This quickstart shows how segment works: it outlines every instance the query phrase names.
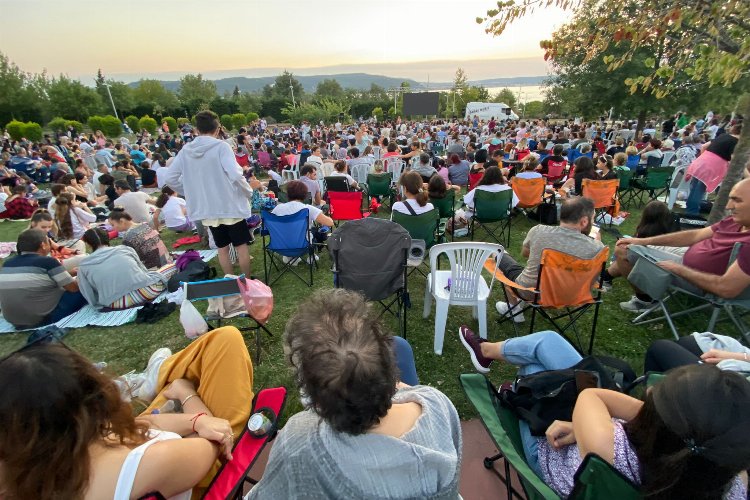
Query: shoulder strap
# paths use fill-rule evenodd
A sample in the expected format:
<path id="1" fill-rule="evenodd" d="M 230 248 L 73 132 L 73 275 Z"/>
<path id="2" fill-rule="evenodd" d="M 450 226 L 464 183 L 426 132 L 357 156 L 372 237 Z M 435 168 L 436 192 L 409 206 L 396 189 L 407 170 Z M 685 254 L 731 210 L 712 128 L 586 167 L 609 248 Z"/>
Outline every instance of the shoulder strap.
<path id="1" fill-rule="evenodd" d="M 412 216 L 416 216 L 417 215 L 415 210 L 414 209 L 408 201 L 410 200 L 406 199 L 403 203 Z"/>
<path id="2" fill-rule="evenodd" d="M 159 435 L 135 448 L 129 452 L 121 468 L 118 478 L 113 498 L 115 500 L 129 500 L 137 471 L 141 460 L 145 452 L 149 447 L 157 442 L 173 438 L 171 436 L 159 434 Z"/>

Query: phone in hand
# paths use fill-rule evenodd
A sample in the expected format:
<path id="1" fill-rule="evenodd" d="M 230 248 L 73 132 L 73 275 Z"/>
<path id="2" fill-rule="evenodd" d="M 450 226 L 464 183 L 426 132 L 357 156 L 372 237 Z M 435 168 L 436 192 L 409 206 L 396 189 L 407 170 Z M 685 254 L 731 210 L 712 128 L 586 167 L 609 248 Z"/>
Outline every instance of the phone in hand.
<path id="1" fill-rule="evenodd" d="M 592 225 L 589 235 L 592 238 L 596 238 L 600 231 L 600 227 L 597 225 Z"/>

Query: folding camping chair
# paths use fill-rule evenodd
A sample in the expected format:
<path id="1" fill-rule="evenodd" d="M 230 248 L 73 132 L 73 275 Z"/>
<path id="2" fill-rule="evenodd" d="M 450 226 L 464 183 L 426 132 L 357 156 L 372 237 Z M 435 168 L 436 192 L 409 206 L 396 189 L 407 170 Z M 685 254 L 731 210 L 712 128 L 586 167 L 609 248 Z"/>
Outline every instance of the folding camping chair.
<path id="1" fill-rule="evenodd" d="M 438 210 L 440 219 L 440 225 L 447 225 L 447 221 L 451 219 L 451 227 L 455 227 L 455 205 L 456 191 L 452 189 L 448 189 L 443 198 L 429 198 L 429 202 Z M 451 242 L 453 239 L 453 235 L 451 232 Z"/>
<path id="2" fill-rule="evenodd" d="M 378 174 L 367 174 L 366 192 L 368 197 L 368 206 L 369 206 L 373 197 L 378 196 L 382 197 L 380 201 L 385 201 L 386 196 L 387 197 L 392 208 L 394 200 L 395 193 L 392 187 L 392 174 L 389 172 L 385 172 Z"/>
<path id="3" fill-rule="evenodd" d="M 548 184 L 552 185 L 556 182 L 562 180 L 564 174 L 568 164 L 566 159 L 561 161 L 548 161 L 548 173 L 542 175 L 545 177 Z"/>
<path id="4" fill-rule="evenodd" d="M 271 286 L 289 271 L 310 287 L 313 285 L 313 268 L 315 264 L 314 247 L 311 242 L 309 227 L 308 209 L 304 209 L 294 214 L 283 216 L 276 215 L 266 211 L 262 212 L 262 221 L 261 232 L 263 243 L 264 277 L 265 283 Z M 300 274 L 296 271 L 295 266 L 306 255 L 309 268 L 309 282 Z M 280 271 L 274 280 L 270 280 L 272 270 Z"/>
<path id="5" fill-rule="evenodd" d="M 494 276 L 489 286 L 481 275 L 482 267 L 491 254 L 498 253 L 502 256 L 503 248 L 491 243 L 465 242 L 467 243 L 446 243 L 433 246 L 429 251 L 430 261 L 430 274 L 425 284 L 423 318 L 427 318 L 431 312 L 433 297 L 436 303 L 435 323 L 434 352 L 441 356 L 449 307 L 453 305 L 472 307 L 473 316 L 478 319 L 480 338 L 487 339 L 486 309 L 487 301 L 490 294 Z M 451 270 L 438 271 L 438 260 L 441 254 L 447 255 Z"/>
<path id="6" fill-rule="evenodd" d="M 536 288 L 522 287 L 507 278 L 491 259 L 486 262 L 484 266 L 487 271 L 494 274 L 496 279 L 504 285 L 505 300 L 509 303 L 509 290 L 522 291 L 534 297 L 531 302 L 523 302 L 520 310 L 500 318 L 500 323 L 510 320 L 517 336 L 518 332 L 516 324 L 512 317 L 521 314 L 528 309 L 532 310 L 529 333 L 534 332 L 535 317 L 537 313 L 550 322 L 553 326 L 583 356 L 584 349 L 575 323 L 593 306 L 594 312 L 588 350 L 588 355 L 592 352 L 594 343 L 599 310 L 601 303 L 601 273 L 605 267 L 609 253 L 609 248 L 605 246 L 593 259 L 583 259 L 548 248 L 542 252 Z M 569 328 L 574 331 L 577 343 L 573 343 L 566 332 Z M 552 314 L 548 309 L 560 311 Z M 564 318 L 566 323 L 560 322 Z"/>
<path id="7" fill-rule="evenodd" d="M 628 278 L 631 283 L 652 297 L 657 302 L 632 320 L 632 324 L 641 325 L 665 320 L 669 326 L 675 338 L 679 339 L 680 335 L 672 319 L 687 315 L 692 318 L 695 313 L 711 308 L 711 313 L 707 327 L 703 331 L 714 332 L 720 313 L 724 312 L 747 342 L 750 342 L 750 327 L 742 321 L 742 316 L 735 313 L 735 309 L 750 310 L 750 288 L 745 289 L 739 296 L 729 299 L 722 298 L 712 294 L 698 292 L 680 285 L 680 279 L 675 280 L 676 276 L 645 257 L 640 257 L 636 263 Z M 673 299 L 671 303 L 678 302 L 682 298 L 688 298 L 702 303 L 687 307 L 677 312 L 671 312 L 667 306 L 669 300 Z M 727 268 L 734 263 L 743 243 L 738 242 L 734 244 Z M 659 310 L 662 316 L 647 319 L 653 312 Z"/>
<path id="8" fill-rule="evenodd" d="M 237 278 L 225 278 L 187 283 L 184 287 L 185 293 L 185 299 L 192 302 L 200 300 L 238 295 L 241 293 L 237 280 L 240 279 L 245 280 L 244 274 Z M 252 323 L 250 326 L 237 328 L 242 332 L 246 332 L 251 331 L 255 332 L 256 349 L 255 358 L 255 363 L 260 364 L 261 353 L 262 349 L 262 336 L 261 331 L 266 333 L 269 337 L 273 337 L 272 332 L 248 312 L 232 317 L 239 318 L 245 318 Z M 221 327 L 223 321 L 232 318 L 226 318 L 216 315 L 207 315 L 203 317 L 212 329 Z"/>
<path id="9" fill-rule="evenodd" d="M 516 207 L 522 209 L 532 209 L 538 207 L 543 201 L 543 196 L 545 192 L 546 182 L 543 177 L 530 179 L 518 178 L 517 176 L 512 179 L 511 186 L 519 201 Z"/>
<path id="10" fill-rule="evenodd" d="M 359 191 L 345 192 L 329 191 L 328 196 L 330 215 L 337 227 L 339 221 L 357 220 L 368 217 L 370 213 L 362 210 L 363 192 Z"/>
<path id="11" fill-rule="evenodd" d="M 619 183 L 618 188 L 617 195 L 622 207 L 627 208 L 634 195 L 634 191 L 632 185 L 633 171 L 629 169 L 625 168 L 623 169 L 617 169 L 616 172 Z"/>
<path id="12" fill-rule="evenodd" d="M 612 226 L 612 218 L 619 212 L 618 207 L 619 203 L 617 197 L 619 183 L 619 179 L 607 180 L 601 180 L 583 179 L 582 184 L 582 196 L 588 198 L 594 202 L 595 210 L 595 221 L 602 223 L 605 219 L 605 214 L 609 213 L 611 217 L 609 225 Z"/>
<path id="13" fill-rule="evenodd" d="M 324 190 L 326 194 L 329 192 L 347 192 L 351 191 L 347 178 L 343 176 L 328 176 L 324 178 Z"/>
<path id="14" fill-rule="evenodd" d="M 445 234 L 440 232 L 439 224 L 440 220 L 438 209 L 434 209 L 418 215 L 412 215 L 406 214 L 396 211 L 392 211 L 392 221 L 398 224 L 407 230 L 413 240 L 421 240 L 424 244 L 424 250 L 427 251 L 438 242 Z M 420 268 L 424 261 L 424 255 L 419 259 L 410 259 L 409 265 L 413 268 L 408 274 L 416 270 L 425 277 L 428 275 Z"/>
<path id="15" fill-rule="evenodd" d="M 639 178 L 633 178 L 630 185 L 634 188 L 633 198 L 637 198 L 640 206 L 645 205 L 645 197 L 648 196 L 649 201 L 654 200 L 661 196 L 668 194 L 671 180 L 675 167 L 648 166 L 645 175 Z"/>
<path id="16" fill-rule="evenodd" d="M 408 255 L 412 241 L 407 230 L 399 225 L 386 219 L 368 218 L 347 223 L 335 231 L 328 239 L 328 247 L 333 263 L 334 287 L 360 291 L 369 300 L 379 302 L 383 307 L 381 316 L 387 312 L 396 317 L 399 323 L 400 335 L 405 338 L 407 329 L 406 318 L 407 309 L 410 305 L 408 290 L 407 269 Z"/>
<path id="17" fill-rule="evenodd" d="M 474 213 L 469 222 L 469 228 L 470 238 L 473 242 L 475 238 L 475 228 L 476 224 L 480 224 L 493 239 L 506 247 L 510 246 L 511 228 L 511 217 L 510 217 L 513 192 L 510 188 L 499 192 L 491 192 L 483 190 L 475 190 L 474 199 Z M 502 237 L 507 231 L 507 242 L 502 242 Z M 498 224 L 497 230 L 492 230 L 492 224 Z M 496 233 L 499 229 L 499 235 Z"/>
<path id="18" fill-rule="evenodd" d="M 484 375 L 476 373 L 460 375 L 459 380 L 465 394 L 477 411 L 485 428 L 499 451 L 495 456 L 484 458 L 484 466 L 488 469 L 493 469 L 494 462 L 502 458 L 504 465 L 504 475 L 497 474 L 507 489 L 507 499 L 550 500 L 559 500 L 560 496 L 540 479 L 527 464 L 521 438 L 518 419 L 511 410 L 501 405 L 496 389 Z M 576 500 L 601 499 L 636 500 L 640 498 L 638 487 L 598 456 L 594 454 L 590 454 L 585 457 L 574 478 L 574 488 L 568 498 Z M 520 491 L 513 486 L 511 479 L 511 467 L 516 471 L 522 490 Z"/>
<path id="19" fill-rule="evenodd" d="M 275 438 L 278 421 L 285 407 L 287 391 L 284 387 L 263 389 L 257 393 L 252 404 L 251 415 L 260 412 L 273 412 L 272 427 L 270 432 L 262 436 L 256 436 L 250 433 L 246 426 L 236 441 L 232 451 L 233 459 L 225 463 L 219 470 L 202 497 L 203 500 L 239 500 L 243 498 L 245 483 L 255 485 L 258 481 L 249 477 L 249 473 L 267 443 Z"/>

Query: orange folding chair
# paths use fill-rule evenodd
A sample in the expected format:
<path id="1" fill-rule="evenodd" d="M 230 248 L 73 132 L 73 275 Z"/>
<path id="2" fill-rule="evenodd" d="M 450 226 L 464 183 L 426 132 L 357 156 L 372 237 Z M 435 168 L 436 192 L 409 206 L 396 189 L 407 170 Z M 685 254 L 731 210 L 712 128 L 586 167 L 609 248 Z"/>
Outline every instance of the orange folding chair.
<path id="1" fill-rule="evenodd" d="M 533 300 L 526 301 L 523 307 L 513 314 L 500 318 L 500 323 L 510 320 L 518 336 L 517 325 L 511 318 L 529 309 L 532 310 L 529 333 L 534 332 L 534 326 L 537 313 L 547 320 L 579 353 L 584 354 L 583 344 L 575 323 L 592 307 L 594 312 L 587 354 L 591 354 L 594 343 L 599 310 L 601 303 L 601 274 L 605 267 L 609 254 L 609 248 L 605 246 L 593 259 L 581 259 L 572 255 L 546 248 L 542 253 L 536 288 L 523 287 L 507 278 L 500 270 L 496 270 L 494 259 L 488 259 L 484 266 L 487 271 L 494 274 L 496 279 L 505 285 L 503 289 L 507 303 L 510 294 L 518 296 L 518 291 L 525 292 L 526 297 L 533 296 Z M 575 333 L 576 343 L 565 333 L 571 329 Z"/>
<path id="2" fill-rule="evenodd" d="M 511 186 L 519 201 L 516 207 L 523 209 L 531 209 L 536 207 L 542 203 L 546 185 L 546 181 L 543 177 L 528 179 L 514 177 L 511 182 Z"/>
<path id="3" fill-rule="evenodd" d="M 338 226 L 338 221 L 357 220 L 370 216 L 370 212 L 365 212 L 362 208 L 363 195 L 362 191 L 344 192 L 328 191 L 330 214 L 331 217 Z"/>
<path id="4" fill-rule="evenodd" d="M 600 180 L 584 179 L 582 183 L 582 196 L 588 198 L 594 202 L 596 212 L 595 221 L 604 221 L 604 214 L 608 213 L 613 217 L 619 213 L 619 203 L 617 195 L 619 187 L 619 179 L 607 180 Z M 611 217 L 609 225 L 611 226 Z"/>

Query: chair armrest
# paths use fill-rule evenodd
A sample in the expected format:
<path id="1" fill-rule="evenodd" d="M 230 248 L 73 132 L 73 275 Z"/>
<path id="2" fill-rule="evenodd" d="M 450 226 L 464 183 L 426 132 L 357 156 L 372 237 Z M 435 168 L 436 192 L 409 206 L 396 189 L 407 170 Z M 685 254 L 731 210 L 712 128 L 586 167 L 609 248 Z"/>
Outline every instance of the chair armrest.
<path id="1" fill-rule="evenodd" d="M 541 293 L 536 289 L 532 287 L 524 287 L 520 285 L 506 277 L 500 269 L 496 269 L 494 260 L 495 259 L 491 258 L 484 262 L 484 269 L 488 271 L 492 276 L 493 274 L 495 279 L 507 286 L 516 290 L 520 290 L 535 294 Z"/>

